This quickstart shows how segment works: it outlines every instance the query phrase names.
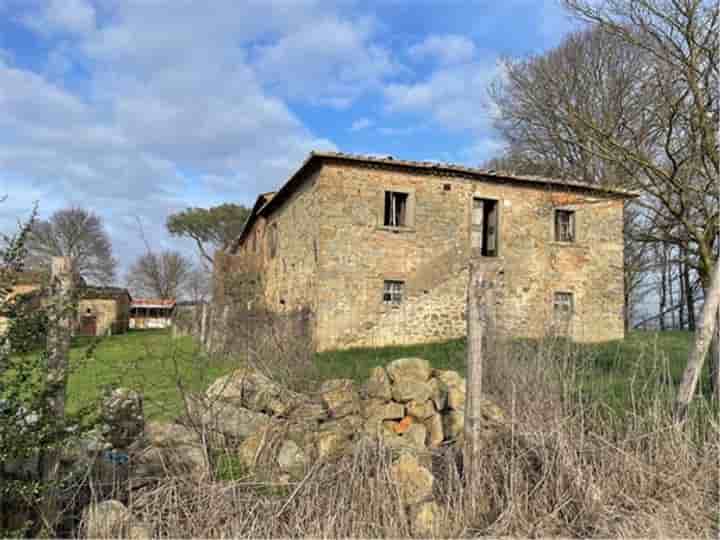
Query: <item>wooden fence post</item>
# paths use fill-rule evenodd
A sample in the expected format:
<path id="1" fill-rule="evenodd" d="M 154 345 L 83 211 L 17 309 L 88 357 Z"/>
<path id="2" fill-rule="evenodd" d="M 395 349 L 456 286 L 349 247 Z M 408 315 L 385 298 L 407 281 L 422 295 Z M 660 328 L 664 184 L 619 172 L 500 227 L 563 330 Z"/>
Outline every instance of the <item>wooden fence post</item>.
<path id="1" fill-rule="evenodd" d="M 676 423 L 682 423 L 687 419 L 689 406 L 694 395 L 701 372 L 704 360 L 713 338 L 718 310 L 720 306 L 720 261 L 716 262 L 710 287 L 706 294 L 704 306 L 700 319 L 696 323 L 695 342 L 690 352 L 687 365 L 685 369 L 675 402 L 674 415 Z"/>
<path id="2" fill-rule="evenodd" d="M 464 423 L 465 441 L 464 468 L 468 481 L 472 482 L 477 475 L 481 445 L 482 425 L 482 379 L 484 350 L 483 343 L 487 341 L 489 331 L 494 327 L 492 323 L 495 306 L 495 282 L 499 268 L 497 264 L 486 263 L 480 264 L 474 261 L 470 263 L 467 296 L 466 320 L 467 326 L 467 367 L 465 417 Z"/>
<path id="3" fill-rule="evenodd" d="M 62 428 L 65 415 L 65 402 L 69 352 L 76 307 L 73 298 L 73 289 L 74 283 L 71 260 L 66 257 L 53 257 L 51 264 L 50 301 L 48 312 L 47 347 L 47 372 L 46 377 L 48 392 L 46 397 L 47 421 L 53 429 Z M 48 489 L 43 501 L 42 510 L 42 517 L 47 534 L 53 535 L 57 520 L 57 496 L 54 485 L 58 479 L 59 459 L 59 451 L 51 445 L 49 448 L 44 449 L 41 464 L 41 471 L 43 483 Z"/>

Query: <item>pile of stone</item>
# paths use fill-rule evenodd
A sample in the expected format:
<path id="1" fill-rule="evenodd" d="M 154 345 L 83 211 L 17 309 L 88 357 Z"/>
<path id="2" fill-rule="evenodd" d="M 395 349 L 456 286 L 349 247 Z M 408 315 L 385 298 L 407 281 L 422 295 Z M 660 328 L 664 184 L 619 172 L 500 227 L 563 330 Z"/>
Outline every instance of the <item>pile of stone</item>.
<path id="1" fill-rule="evenodd" d="M 216 380 L 203 395 L 191 401 L 190 416 L 181 423 L 147 422 L 141 437 L 129 446 L 132 451 L 130 476 L 137 482 L 167 474 L 187 473 L 199 477 L 209 474 L 208 450 L 214 447 L 235 453 L 238 460 L 248 471 L 277 483 L 303 479 L 312 464 L 349 453 L 355 445 L 371 442 L 388 449 L 393 457 L 390 473 L 408 513 L 414 534 L 433 535 L 442 514 L 433 499 L 433 478 L 430 456 L 437 448 L 461 442 L 463 437 L 466 382 L 457 372 L 432 368 L 427 360 L 419 358 L 400 358 L 383 367 L 374 368 L 366 382 L 358 387 L 349 378 L 325 381 L 314 396 L 293 392 L 255 370 L 242 368 Z M 104 436 L 114 447 L 127 445 L 142 424 L 139 396 L 118 390 L 108 401 L 107 424 L 117 426 Z M 481 423 L 488 441 L 502 432 L 507 424 L 502 411 L 490 401 L 484 401 Z"/>

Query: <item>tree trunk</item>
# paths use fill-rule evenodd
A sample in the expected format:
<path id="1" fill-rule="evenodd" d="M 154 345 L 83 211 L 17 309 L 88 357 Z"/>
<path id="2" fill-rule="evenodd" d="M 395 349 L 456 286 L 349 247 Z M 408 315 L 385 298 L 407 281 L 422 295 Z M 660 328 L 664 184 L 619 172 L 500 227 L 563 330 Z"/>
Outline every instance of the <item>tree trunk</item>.
<path id="1" fill-rule="evenodd" d="M 716 262 L 712 275 L 712 280 L 710 286 L 706 291 L 704 308 L 700 318 L 697 322 L 697 327 L 694 346 L 692 347 L 679 389 L 675 404 L 675 422 L 684 422 L 687 418 L 689 406 L 695 392 L 705 357 L 708 352 L 713 335 L 716 334 L 715 327 L 717 320 L 717 314 L 720 303 L 720 262 Z"/>
<path id="2" fill-rule="evenodd" d="M 62 428 L 65 415 L 65 402 L 69 352 L 76 306 L 73 300 L 73 280 L 71 259 L 65 257 L 53 257 L 51 265 L 51 302 L 48 315 L 47 346 L 47 389 L 46 405 L 48 417 L 47 422 L 53 432 Z M 51 445 L 43 450 L 41 469 L 43 484 L 48 490 L 44 497 L 41 508 L 43 524 L 46 534 L 54 536 L 58 515 L 56 485 L 59 469 L 59 450 Z"/>
<path id="3" fill-rule="evenodd" d="M 660 272 L 661 276 L 659 300 L 659 329 L 662 331 L 666 330 L 665 319 L 665 315 L 667 300 L 667 292 L 666 271 L 667 263 L 665 249 L 663 246 L 662 251 L 661 270 Z"/>
<path id="4" fill-rule="evenodd" d="M 715 324 L 715 328 L 709 350 L 710 379 L 712 399 L 719 403 L 720 403 L 720 312 L 716 311 L 714 318 Z M 720 265 L 720 261 L 716 264 Z"/>
<path id="5" fill-rule="evenodd" d="M 696 330 L 695 307 L 695 301 L 690 278 L 690 269 L 688 264 L 686 264 L 684 270 L 684 274 L 683 278 L 685 282 L 685 296 L 687 307 L 687 320 L 688 322 L 687 326 L 689 330 L 694 332 Z"/>
<path id="6" fill-rule="evenodd" d="M 494 327 L 492 320 L 494 316 L 495 302 L 494 286 L 498 270 L 497 264 L 480 264 L 472 261 L 469 271 L 469 280 L 467 297 L 467 370 L 465 416 L 464 428 L 466 445 L 464 458 L 466 477 L 469 482 L 476 478 L 479 465 L 478 460 L 481 454 L 482 382 L 483 359 L 484 353 L 483 344 L 487 342 L 490 330 Z"/>

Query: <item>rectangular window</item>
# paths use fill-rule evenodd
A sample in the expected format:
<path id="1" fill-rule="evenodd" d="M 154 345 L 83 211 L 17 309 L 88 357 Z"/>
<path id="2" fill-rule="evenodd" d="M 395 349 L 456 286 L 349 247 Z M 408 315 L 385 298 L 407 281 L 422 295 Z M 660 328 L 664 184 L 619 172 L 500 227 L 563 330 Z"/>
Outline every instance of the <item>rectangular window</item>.
<path id="1" fill-rule="evenodd" d="M 268 249 L 270 258 L 274 258 L 277 254 L 278 242 L 278 235 L 277 224 L 273 223 L 270 227 L 268 237 L 268 245 L 269 243 Z"/>
<path id="2" fill-rule="evenodd" d="M 385 304 L 398 305 L 402 304 L 404 288 L 404 282 L 398 281 L 387 280 L 384 282 L 383 301 Z"/>
<path id="3" fill-rule="evenodd" d="M 554 295 L 554 315 L 557 322 L 566 322 L 570 320 L 573 314 L 574 310 L 573 294 L 568 292 L 556 292 Z"/>
<path id="4" fill-rule="evenodd" d="M 570 210 L 555 210 L 555 240 L 562 242 L 575 242 L 575 212 Z"/>
<path id="5" fill-rule="evenodd" d="M 472 221 L 472 248 L 482 256 L 493 257 L 498 256 L 498 240 L 499 206 L 497 200 L 477 198 L 473 198 Z"/>
<path id="6" fill-rule="evenodd" d="M 403 227 L 408 226 L 408 193 L 385 191 L 385 197 L 384 220 L 384 226 L 397 227 Z"/>

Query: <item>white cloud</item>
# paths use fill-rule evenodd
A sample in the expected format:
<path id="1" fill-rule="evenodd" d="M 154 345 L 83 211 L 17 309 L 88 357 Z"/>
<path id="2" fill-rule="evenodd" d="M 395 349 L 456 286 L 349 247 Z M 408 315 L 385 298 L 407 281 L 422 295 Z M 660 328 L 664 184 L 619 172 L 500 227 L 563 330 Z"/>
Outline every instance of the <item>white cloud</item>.
<path id="1" fill-rule="evenodd" d="M 374 27 L 373 21 L 367 18 L 355 19 L 344 19 L 330 15 L 322 15 L 308 25 L 301 25 L 274 43 L 254 48 L 252 62 L 260 77 L 268 84 L 292 100 L 300 99 L 342 107 L 347 105 L 366 90 L 379 86 L 383 78 L 397 69 L 386 49 L 372 42 Z"/>
<path id="2" fill-rule="evenodd" d="M 353 121 L 349 130 L 354 132 L 366 129 L 374 124 L 374 122 L 367 118 L 363 117 Z"/>
<path id="3" fill-rule="evenodd" d="M 44 34 L 56 33 L 85 34 L 94 30 L 96 22 L 96 13 L 94 7 L 86 0 L 46 0 L 40 8 L 25 15 L 22 19 L 27 26 Z"/>
<path id="4" fill-rule="evenodd" d="M 467 129 L 478 132 L 488 131 L 491 125 L 492 107 L 489 100 L 488 90 L 490 83 L 499 75 L 499 67 L 495 62 L 480 61 L 468 64 L 442 68 L 430 74 L 425 80 L 410 84 L 390 84 L 384 89 L 387 109 L 392 112 L 400 112 L 404 111 L 429 114 L 437 123 L 450 130 L 462 130 Z"/>
<path id="5" fill-rule="evenodd" d="M 248 59 L 249 42 L 260 39 L 276 40 L 290 32 L 294 15 L 305 17 L 316 2 L 293 2 L 269 16 L 267 3 L 253 0 L 243 3 L 219 0 L 213 11 L 198 2 L 106 1 L 102 19 L 80 16 L 79 2 L 67 5 L 69 11 L 56 11 L 59 5 L 47 5 L 40 23 L 32 27 L 43 40 L 51 32 L 75 32 L 58 43 L 53 37 L 45 63 L 46 75 L 12 66 L 0 56 L 0 189 L 16 202 L 14 208 L 32 204 L 28 197 L 18 197 L 18 193 L 31 193 L 39 199 L 42 217 L 67 204 L 80 204 L 104 215 L 118 254 L 125 265 L 142 249 L 135 218 L 140 217 L 147 236 L 160 245 L 169 241 L 163 225 L 168 214 L 188 206 L 201 206 L 228 202 L 251 203 L 257 193 L 276 188 L 313 148 L 335 149 L 331 141 L 313 136 L 280 97 L 270 95 Z M 66 77 L 77 77 L 77 65 L 88 71 L 87 79 L 66 87 Z M 11 229 L 13 220 L 0 219 L 0 230 Z"/>
<path id="6" fill-rule="evenodd" d="M 409 55 L 416 60 L 421 60 L 426 58 L 430 58 L 442 64 L 451 64 L 466 63 L 473 59 L 476 53 L 476 47 L 472 40 L 465 36 L 454 34 L 448 34 L 444 35 L 433 35 L 429 36 L 423 41 L 413 46 L 409 50 Z"/>

